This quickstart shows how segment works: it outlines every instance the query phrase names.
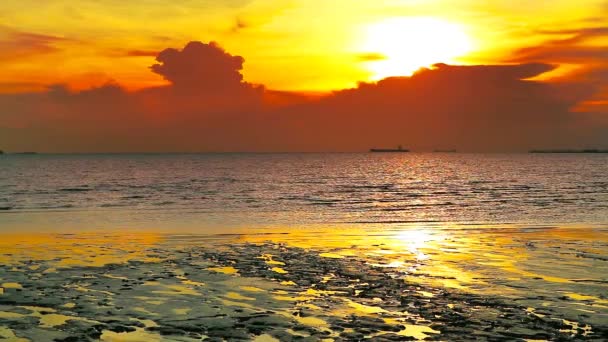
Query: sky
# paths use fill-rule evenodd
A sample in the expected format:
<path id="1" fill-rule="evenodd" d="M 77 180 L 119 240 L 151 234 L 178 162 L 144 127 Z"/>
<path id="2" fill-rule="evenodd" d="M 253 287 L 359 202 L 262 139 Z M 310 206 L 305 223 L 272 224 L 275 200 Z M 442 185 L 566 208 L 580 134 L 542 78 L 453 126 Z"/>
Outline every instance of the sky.
<path id="1" fill-rule="evenodd" d="M 8 151 L 75 152 L 336 151 L 364 151 L 371 147 L 404 146 L 417 150 L 456 149 L 467 151 L 523 151 L 533 148 L 608 148 L 608 0 L 505 0 L 485 1 L 463 0 L 265 0 L 185 1 L 143 0 L 130 2 L 114 0 L 23 0 L 0 3 L 0 149 Z"/>

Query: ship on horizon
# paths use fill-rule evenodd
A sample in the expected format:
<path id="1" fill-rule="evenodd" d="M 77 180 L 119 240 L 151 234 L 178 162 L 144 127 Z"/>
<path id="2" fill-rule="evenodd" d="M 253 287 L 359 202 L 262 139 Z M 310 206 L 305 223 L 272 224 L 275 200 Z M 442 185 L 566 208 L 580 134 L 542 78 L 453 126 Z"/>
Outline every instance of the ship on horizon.
<path id="1" fill-rule="evenodd" d="M 578 154 L 599 153 L 608 153 L 608 149 L 537 149 L 535 150 L 530 150 L 529 153 L 533 153 L 537 154 L 548 153 L 548 154 L 555 153 L 574 153 Z"/>
<path id="2" fill-rule="evenodd" d="M 370 149 L 370 152 L 409 152 L 409 150 L 407 149 L 402 149 L 404 148 L 400 145 L 396 148 L 398 149 L 385 149 L 379 148 L 381 149 L 375 148 Z"/>

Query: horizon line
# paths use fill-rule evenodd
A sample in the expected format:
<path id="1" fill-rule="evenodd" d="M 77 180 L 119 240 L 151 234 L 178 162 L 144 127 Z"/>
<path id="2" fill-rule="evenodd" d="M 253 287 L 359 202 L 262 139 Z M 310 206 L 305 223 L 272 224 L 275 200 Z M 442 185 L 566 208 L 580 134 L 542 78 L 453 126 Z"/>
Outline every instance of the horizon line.
<path id="1" fill-rule="evenodd" d="M 138 151 L 116 152 L 109 151 L 103 152 L 50 152 L 22 151 L 13 152 L 3 151 L 0 155 L 17 155 L 21 156 L 44 155 L 132 155 L 136 154 L 149 155 L 178 154 L 188 155 L 207 154 L 377 154 L 365 149 L 364 151 L 168 151 L 164 152 L 158 151 Z M 570 153 L 575 154 L 584 154 L 586 151 L 608 151 L 608 149 L 586 149 L 533 149 L 522 151 L 464 151 L 422 150 L 409 150 L 406 154 L 428 153 L 437 154 L 566 154 Z M 594 153 L 588 152 L 589 155 Z"/>

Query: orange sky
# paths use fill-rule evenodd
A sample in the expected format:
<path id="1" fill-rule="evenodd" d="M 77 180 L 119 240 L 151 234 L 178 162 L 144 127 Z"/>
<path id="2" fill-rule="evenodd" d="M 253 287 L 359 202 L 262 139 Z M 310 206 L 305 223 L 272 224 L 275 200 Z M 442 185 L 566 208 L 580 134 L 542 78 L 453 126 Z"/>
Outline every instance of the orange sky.
<path id="1" fill-rule="evenodd" d="M 238 124 L 229 124 L 228 116 L 210 117 L 219 113 L 256 112 L 253 123 L 270 132 L 255 150 L 341 149 L 357 150 L 379 138 L 367 132 L 371 139 L 343 143 L 328 136 L 324 143 L 312 144 L 313 116 L 325 111 L 336 123 L 353 110 L 343 98 L 351 96 L 373 108 L 413 94 L 428 85 L 426 76 L 401 79 L 398 89 L 378 81 L 391 76 L 411 76 L 417 69 L 438 63 L 471 66 L 467 69 L 438 68 L 434 74 L 453 83 L 436 96 L 450 102 L 450 92 L 470 88 L 471 92 L 460 94 L 473 101 L 480 92 L 470 85 L 504 84 L 487 95 L 492 102 L 513 104 L 513 109 L 541 116 L 555 129 L 569 131 L 567 125 L 576 123 L 580 137 L 592 137 L 587 140 L 562 141 L 564 145 L 594 146 L 600 142 L 608 111 L 608 0 L 563 0 L 541 1 L 511 0 L 482 1 L 466 0 L 302 0 L 148 1 L 91 0 L 24 0 L 0 3 L 0 126 L 0 144 L 16 148 L 43 149 L 45 133 L 62 130 L 62 144 L 46 148 L 50 151 L 73 151 L 81 138 L 77 133 L 92 121 L 82 122 L 74 108 L 96 107 L 100 97 L 119 107 L 111 110 L 126 113 L 145 131 L 137 144 L 127 138 L 114 146 L 91 141 L 87 150 L 155 150 L 146 140 L 157 135 L 162 126 L 177 130 L 197 112 L 196 122 L 208 128 L 211 122 L 228 131 L 223 135 L 244 134 Z M 239 150 L 251 146 L 252 135 L 231 146 L 218 137 L 199 140 L 194 135 L 171 148 L 179 150 Z M 404 122 L 417 122 L 417 115 L 436 105 L 413 100 L 385 109 L 386 120 L 394 120 L 393 113 L 405 113 Z M 489 149 L 523 149 L 531 144 L 557 146 L 559 141 L 512 140 L 502 144 L 494 142 Z M 172 47 L 178 55 L 190 41 L 204 42 L 201 48 L 160 61 L 159 52 Z M 130 131 L 100 113 L 93 121 L 120 135 Z M 455 136 L 446 145 L 476 146 L 484 139 L 467 142 Z M 277 133 L 292 130 L 305 133 L 297 142 Z M 537 96 L 518 103 L 532 85 L 539 88 Z M 467 128 L 480 125 L 484 118 L 466 117 Z M 478 65 L 511 65 L 512 69 L 474 68 Z M 384 143 L 408 143 L 396 133 Z M 303 121 L 287 119 L 285 113 L 301 113 Z M 437 125 L 459 118 L 437 116 Z M 495 112 L 489 102 L 475 110 Z M 420 136 L 419 147 L 433 147 Z M 372 97 L 367 89 L 373 86 L 380 95 Z M 371 117 L 357 119 L 363 128 Z M 530 63 L 545 63 L 547 67 L 524 66 Z M 343 103 L 330 113 L 336 102 Z M 521 82 L 523 75 L 532 82 Z M 161 69 L 149 68 L 158 63 Z M 273 129 L 267 120 L 277 125 Z"/>
<path id="2" fill-rule="evenodd" d="M 247 81 L 264 84 L 273 89 L 323 91 L 351 87 L 358 81 L 367 81 L 438 62 L 475 64 L 504 62 L 515 49 L 531 46 L 553 38 L 568 38 L 569 34 L 555 36 L 546 32 L 569 30 L 598 26 L 608 21 L 606 2 L 599 0 L 560 0 L 544 1 L 510 0 L 483 1 L 463 0 L 373 0 L 366 1 L 282 0 L 167 1 L 155 0 L 133 2 L 113 0 L 96 1 L 88 0 L 4 1 L 0 6 L 0 84 L 1 90 L 14 91 L 50 83 L 66 83 L 75 88 L 83 88 L 113 80 L 131 89 L 162 83 L 162 79 L 146 71 L 156 53 L 168 47 L 180 47 L 189 41 L 218 41 L 225 49 L 246 59 L 244 74 Z M 386 56 L 390 60 L 369 62 L 365 56 Z M 463 46 L 462 35 L 469 41 Z"/>

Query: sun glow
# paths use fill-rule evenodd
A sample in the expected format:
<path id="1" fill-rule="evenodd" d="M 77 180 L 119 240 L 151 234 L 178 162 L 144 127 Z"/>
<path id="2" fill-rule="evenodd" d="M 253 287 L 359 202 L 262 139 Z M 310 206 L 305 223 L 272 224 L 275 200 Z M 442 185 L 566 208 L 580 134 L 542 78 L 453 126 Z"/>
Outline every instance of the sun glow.
<path id="1" fill-rule="evenodd" d="M 367 57 L 365 62 L 375 81 L 390 76 L 409 76 L 422 67 L 427 67 L 437 63 L 455 63 L 456 59 L 470 52 L 473 47 L 472 41 L 461 26 L 441 19 L 425 17 L 399 17 L 372 24 L 365 29 L 365 38 L 362 50 Z"/>
<path id="2" fill-rule="evenodd" d="M 409 252 L 415 255 L 416 259 L 420 260 L 424 260 L 429 259 L 427 255 L 421 251 L 422 248 L 426 248 L 429 241 L 436 240 L 439 238 L 433 235 L 429 232 L 423 229 L 416 229 L 414 230 L 405 230 L 398 233 L 395 237 L 397 241 L 404 243 Z"/>

